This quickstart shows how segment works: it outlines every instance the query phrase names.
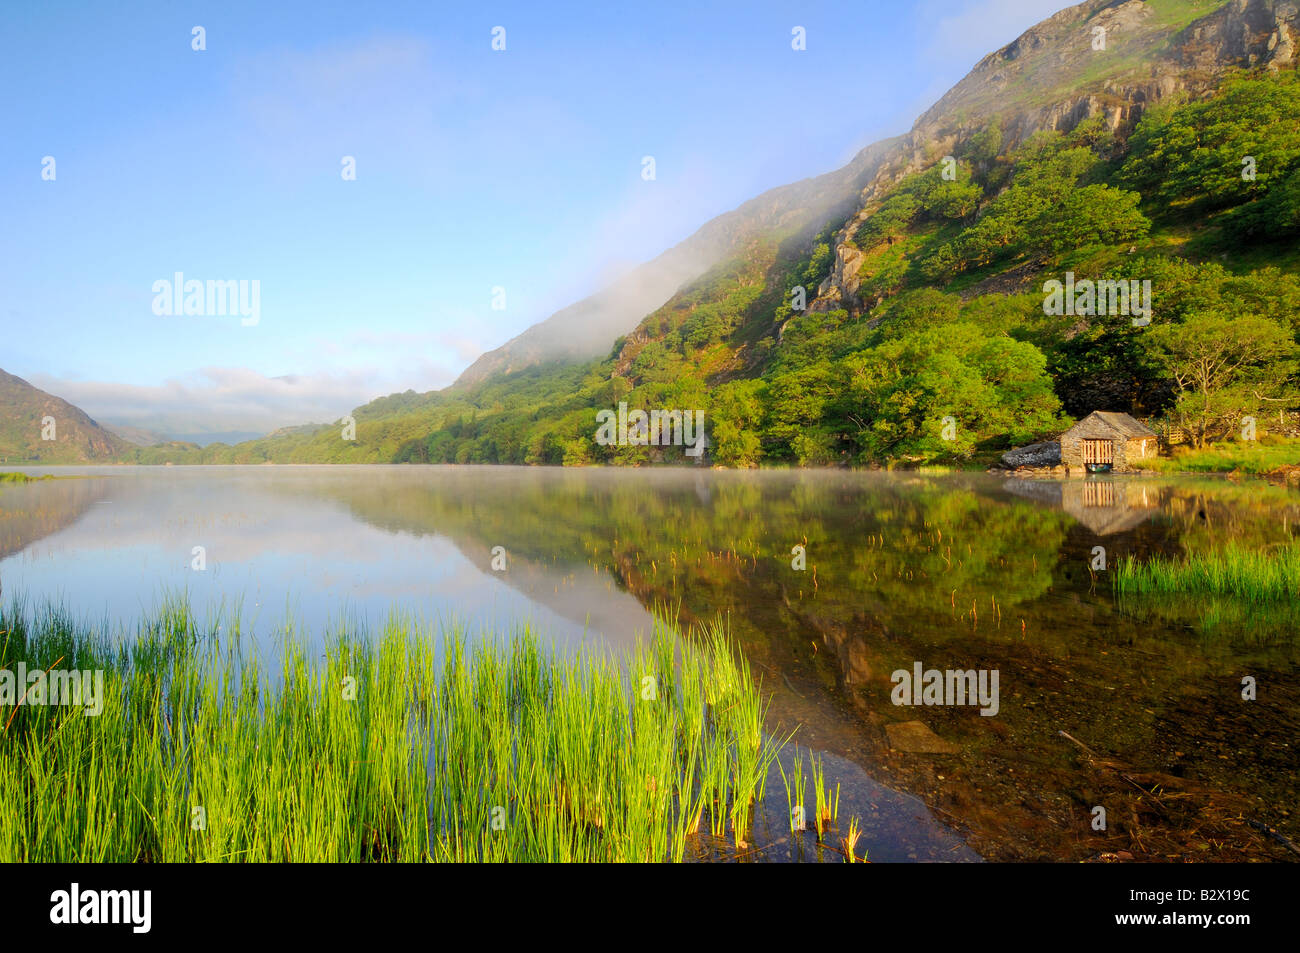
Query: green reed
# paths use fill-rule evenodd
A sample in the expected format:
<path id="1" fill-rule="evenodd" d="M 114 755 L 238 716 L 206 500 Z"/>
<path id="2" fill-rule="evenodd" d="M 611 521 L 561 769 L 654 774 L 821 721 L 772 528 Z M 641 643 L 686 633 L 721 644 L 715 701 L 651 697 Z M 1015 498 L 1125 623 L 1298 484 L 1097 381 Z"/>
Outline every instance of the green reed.
<path id="1" fill-rule="evenodd" d="M 816 804 L 815 819 L 818 840 L 823 841 L 826 829 L 837 825 L 840 788 L 838 782 L 833 793 L 826 783 L 823 757 L 815 754 L 811 759 L 813 775 L 813 784 Z"/>
<path id="2" fill-rule="evenodd" d="M 1261 549 L 1232 543 L 1220 549 L 1179 559 L 1156 557 L 1144 562 L 1124 559 L 1117 564 L 1113 584 L 1120 596 L 1148 595 L 1188 595 L 1225 596 L 1256 603 L 1291 601 L 1300 596 L 1300 544 L 1292 543 Z"/>
<path id="3" fill-rule="evenodd" d="M 166 605 L 131 639 L 112 639 L 53 610 L 32 616 L 16 608 L 0 613 L 0 668 L 103 669 L 103 711 L 94 717 L 77 707 L 0 704 L 0 861 L 681 861 L 703 823 L 743 844 L 767 771 L 781 745 L 761 732 L 767 705 L 725 633 L 716 625 L 682 636 L 662 621 L 630 657 L 545 651 L 526 629 L 508 643 L 469 643 L 462 629 L 429 629 L 395 617 L 376 636 L 344 631 L 311 648 L 291 630 L 285 631 L 275 668 L 243 650 L 237 621 L 225 621 L 225 639 L 176 601 Z"/>
<path id="4" fill-rule="evenodd" d="M 792 834 L 806 830 L 806 803 L 805 798 L 806 788 L 803 770 L 803 757 L 796 743 L 793 750 L 791 773 L 787 775 L 783 766 L 778 760 L 778 766 L 786 792 L 789 822 Z"/>
<path id="5" fill-rule="evenodd" d="M 842 841 L 846 862 L 851 864 L 860 861 L 856 854 L 856 845 L 862 834 L 860 821 L 855 814 L 850 819 L 846 835 Z"/>

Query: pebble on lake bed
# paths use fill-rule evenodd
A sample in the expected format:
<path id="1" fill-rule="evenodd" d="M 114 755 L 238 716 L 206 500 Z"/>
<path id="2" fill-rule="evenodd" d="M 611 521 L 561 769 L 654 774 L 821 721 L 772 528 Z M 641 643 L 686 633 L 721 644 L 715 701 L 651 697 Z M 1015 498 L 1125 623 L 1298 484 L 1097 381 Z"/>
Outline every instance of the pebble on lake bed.
<path id="1" fill-rule="evenodd" d="M 956 754 L 961 751 L 958 746 L 944 740 L 938 736 L 921 721 L 886 724 L 885 731 L 889 745 L 893 749 L 909 753 L 924 754 Z"/>

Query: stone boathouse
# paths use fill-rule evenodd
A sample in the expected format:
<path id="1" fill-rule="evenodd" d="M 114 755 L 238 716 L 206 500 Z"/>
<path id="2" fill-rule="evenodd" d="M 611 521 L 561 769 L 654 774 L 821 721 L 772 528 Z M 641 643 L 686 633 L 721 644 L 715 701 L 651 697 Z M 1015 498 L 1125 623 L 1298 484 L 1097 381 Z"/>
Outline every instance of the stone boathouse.
<path id="1" fill-rule="evenodd" d="M 1126 413 L 1095 411 L 1060 436 L 1061 463 L 1070 468 L 1082 470 L 1089 464 L 1109 464 L 1113 472 L 1127 472 L 1133 470 L 1134 461 L 1157 456 L 1159 452 L 1158 439 L 1154 432 Z"/>

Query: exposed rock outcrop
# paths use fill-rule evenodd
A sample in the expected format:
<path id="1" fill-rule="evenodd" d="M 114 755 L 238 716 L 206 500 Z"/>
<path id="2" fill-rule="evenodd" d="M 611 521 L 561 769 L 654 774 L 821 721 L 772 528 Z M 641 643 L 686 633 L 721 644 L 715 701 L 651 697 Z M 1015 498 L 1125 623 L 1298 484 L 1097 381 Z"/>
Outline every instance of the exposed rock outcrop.
<path id="1" fill-rule="evenodd" d="M 1045 441 L 1009 451 L 1003 454 L 1001 458 L 1002 464 L 1009 469 L 1014 469 L 1022 467 L 1039 468 L 1057 466 L 1061 464 L 1061 453 L 1060 444 L 1055 441 Z"/>
<path id="2" fill-rule="evenodd" d="M 850 241 L 887 192 L 906 175 L 923 170 L 946 155 L 959 155 L 967 141 L 995 120 L 1001 125 L 1004 151 L 1042 130 L 1068 131 L 1087 119 L 1099 115 L 1121 140 L 1131 133 L 1147 107 L 1176 95 L 1202 97 L 1214 91 L 1228 72 L 1241 68 L 1294 69 L 1300 28 L 1300 4 L 1295 0 L 1231 0 L 1188 24 L 1168 23 L 1144 0 L 1089 0 L 1048 18 L 1002 49 L 983 58 L 966 77 L 920 118 L 861 192 L 858 208 L 835 238 L 834 265 L 809 310 L 820 311 L 842 308 L 857 315 L 878 303 L 859 298 L 860 269 L 866 254 Z M 1113 65 L 1098 71 L 1099 57 L 1112 57 Z"/>

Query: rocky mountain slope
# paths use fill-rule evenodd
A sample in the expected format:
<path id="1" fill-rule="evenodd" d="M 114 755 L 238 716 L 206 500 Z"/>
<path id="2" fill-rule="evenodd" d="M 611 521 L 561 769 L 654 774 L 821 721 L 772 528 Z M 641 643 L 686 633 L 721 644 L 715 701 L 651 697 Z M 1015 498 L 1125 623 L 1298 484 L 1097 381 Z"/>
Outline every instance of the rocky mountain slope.
<path id="1" fill-rule="evenodd" d="M 819 290 L 812 310 L 842 307 L 858 311 L 856 271 L 863 253 L 844 240 L 873 212 L 873 202 L 904 176 L 933 163 L 997 119 L 1002 125 L 1005 146 L 1013 146 L 1044 129 L 1068 129 L 1097 114 L 1120 136 L 1132 130 L 1146 106 L 1181 93 L 1200 95 L 1213 88 L 1226 71 L 1243 66 L 1293 67 L 1300 34 L 1294 0 L 1090 0 L 1052 16 L 986 58 L 917 121 L 908 135 L 867 146 L 845 168 L 771 191 L 706 224 L 694 236 L 595 295 L 561 311 L 474 362 L 457 383 L 470 386 L 495 373 L 508 373 L 551 360 L 577 361 L 602 356 L 616 336 L 632 333 L 640 319 L 665 303 L 674 292 L 766 233 L 795 233 L 805 238 L 826 220 L 854 213 L 837 237 L 833 273 Z"/>
<path id="2" fill-rule="evenodd" d="M 857 293 L 863 252 L 848 240 L 876 209 L 878 199 L 903 177 L 931 165 L 942 156 L 955 153 L 992 122 L 1000 124 L 1003 149 L 1012 148 L 1042 130 L 1070 130 L 1089 117 L 1102 116 L 1107 127 L 1121 138 L 1132 132 L 1146 107 L 1181 95 L 1196 98 L 1217 87 L 1226 73 L 1240 68 L 1295 69 L 1300 30 L 1300 6 L 1293 0 L 1091 0 L 1055 14 L 983 60 L 913 125 L 862 190 L 856 210 L 836 236 L 832 273 L 819 288 L 812 311 L 843 307 L 856 314 L 873 302 L 860 300 Z"/>
<path id="3" fill-rule="evenodd" d="M 839 170 L 774 189 L 709 222 L 688 239 L 628 273 L 603 290 L 560 311 L 496 349 L 480 356 L 456 381 L 459 386 L 472 386 L 497 373 L 510 373 L 553 360 L 581 361 L 605 355 L 615 338 L 632 330 L 640 319 L 666 302 L 680 287 L 696 279 L 721 260 L 744 251 L 760 235 L 775 233 L 808 236 L 827 218 L 847 213 L 864 185 L 878 174 L 882 159 L 890 153 L 890 141 L 864 148 L 851 162 Z"/>
<path id="4" fill-rule="evenodd" d="M 0 370 L 0 461 L 10 464 L 25 463 L 51 463 L 68 464 L 105 462 L 128 450 L 129 444 L 102 427 L 77 407 L 39 389 L 22 379 Z"/>

